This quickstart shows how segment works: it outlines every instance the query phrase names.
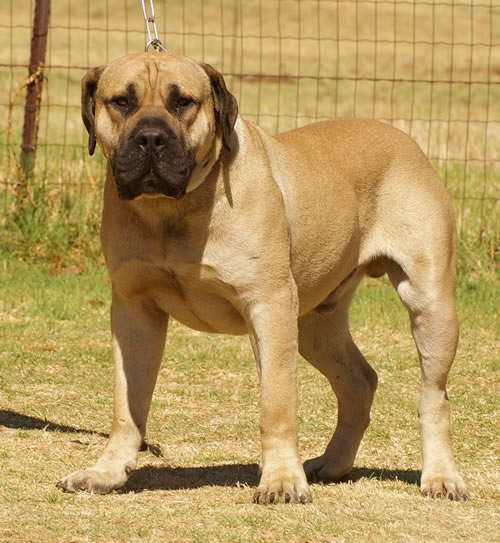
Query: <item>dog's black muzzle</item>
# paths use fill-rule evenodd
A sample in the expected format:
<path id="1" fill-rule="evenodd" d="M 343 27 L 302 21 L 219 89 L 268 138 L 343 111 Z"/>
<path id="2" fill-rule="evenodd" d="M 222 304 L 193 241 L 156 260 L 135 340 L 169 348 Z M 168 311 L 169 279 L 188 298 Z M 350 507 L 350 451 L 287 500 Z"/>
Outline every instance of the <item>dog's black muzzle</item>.
<path id="1" fill-rule="evenodd" d="M 119 198 L 126 200 L 132 200 L 144 194 L 155 195 L 163 194 L 168 197 L 179 198 L 184 195 L 194 166 L 194 154 L 187 146 L 180 135 L 175 133 L 173 129 L 161 118 L 149 117 L 140 120 L 122 143 L 111 161 L 112 170 L 116 182 Z"/>

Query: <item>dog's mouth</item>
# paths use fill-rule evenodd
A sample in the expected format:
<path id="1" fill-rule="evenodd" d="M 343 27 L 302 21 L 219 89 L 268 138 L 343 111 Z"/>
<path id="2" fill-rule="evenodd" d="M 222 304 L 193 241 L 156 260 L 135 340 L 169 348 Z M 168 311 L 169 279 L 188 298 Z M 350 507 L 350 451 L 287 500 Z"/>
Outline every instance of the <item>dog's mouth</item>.
<path id="1" fill-rule="evenodd" d="M 173 190 L 165 190 L 165 186 L 169 187 L 169 183 L 162 182 L 153 172 L 148 173 L 139 184 L 142 185 L 142 193 L 136 198 L 159 198 L 164 197 L 173 199 L 182 197 L 185 193 L 185 190 L 176 191 L 174 195 Z"/>
<path id="2" fill-rule="evenodd" d="M 114 174 L 119 199 L 128 200 L 161 198 L 180 199 L 185 195 L 187 184 L 189 177 L 186 173 L 173 179 L 165 178 L 159 176 L 151 170 L 146 174 L 131 180 L 127 175 L 126 178 L 118 173 Z M 188 178 L 184 182 L 184 175 Z"/>
<path id="3" fill-rule="evenodd" d="M 136 149 L 126 149 L 117 155 L 111 162 L 113 174 L 116 184 L 118 195 L 122 200 L 133 200 L 140 197 L 149 198 L 165 197 L 175 199 L 181 199 L 186 193 L 187 188 L 195 163 L 193 154 L 189 152 L 179 153 L 176 157 L 174 153 L 165 152 L 161 154 L 155 153 L 146 153 Z"/>
<path id="4" fill-rule="evenodd" d="M 119 197 L 124 200 L 133 200 L 139 198 L 153 198 L 164 197 L 178 199 L 184 197 L 195 164 L 194 153 L 185 142 L 181 134 L 175 133 L 173 129 L 161 119 L 152 117 L 141 120 L 130 134 L 125 137 L 116 154 L 111 160 L 111 165 Z"/>

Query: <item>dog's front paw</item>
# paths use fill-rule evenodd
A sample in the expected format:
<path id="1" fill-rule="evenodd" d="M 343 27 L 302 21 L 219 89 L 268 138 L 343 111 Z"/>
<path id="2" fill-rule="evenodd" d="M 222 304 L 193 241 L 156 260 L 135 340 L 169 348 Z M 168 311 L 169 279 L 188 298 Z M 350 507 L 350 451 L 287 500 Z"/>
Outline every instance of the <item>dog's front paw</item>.
<path id="1" fill-rule="evenodd" d="M 448 474 L 443 474 L 427 476 L 428 475 L 422 475 L 421 484 L 421 491 L 422 495 L 434 498 L 443 498 L 455 501 L 465 500 L 469 500 L 469 494 L 464 481 L 458 473 L 452 473 Z"/>
<path id="2" fill-rule="evenodd" d="M 106 494 L 115 489 L 122 487 L 127 480 L 128 476 L 125 471 L 121 474 L 109 471 L 103 471 L 93 468 L 83 470 L 79 470 L 74 472 L 58 481 L 56 486 L 67 492 L 85 491 L 97 494 Z"/>
<path id="3" fill-rule="evenodd" d="M 254 503 L 261 504 L 296 503 L 306 504 L 312 501 L 312 496 L 306 481 L 304 473 L 296 473 L 298 474 L 273 475 L 266 477 L 262 475 L 261 480 L 253 498 Z"/>

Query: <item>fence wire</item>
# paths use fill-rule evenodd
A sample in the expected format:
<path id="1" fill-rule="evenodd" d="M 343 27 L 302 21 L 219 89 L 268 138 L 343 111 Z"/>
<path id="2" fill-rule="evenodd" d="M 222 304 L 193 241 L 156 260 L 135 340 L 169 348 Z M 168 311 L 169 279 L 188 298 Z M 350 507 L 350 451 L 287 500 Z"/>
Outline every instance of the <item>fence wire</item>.
<path id="1" fill-rule="evenodd" d="M 410 133 L 430 157 L 453 197 L 461 234 L 477 238 L 487 235 L 496 239 L 498 232 L 498 200 L 500 172 L 500 2 L 487 1 L 353 0 L 188 0 L 172 2 L 155 0 L 156 19 L 161 41 L 170 52 L 185 54 L 213 65 L 224 74 L 228 86 L 238 99 L 241 115 L 274 134 L 322 119 L 356 117 L 379 119 Z M 70 190 L 98 190 L 103 174 L 103 161 L 86 156 L 86 136 L 80 118 L 80 81 L 87 68 L 103 64 L 121 55 L 144 50 L 146 36 L 140 0 L 60 0 L 52 3 L 39 129 L 35 180 L 56 195 L 66 196 Z M 17 165 L 21 142 L 24 100 L 35 1 L 3 0 L 0 6 L 0 196 L 7 214 L 8 196 L 18 181 Z"/>

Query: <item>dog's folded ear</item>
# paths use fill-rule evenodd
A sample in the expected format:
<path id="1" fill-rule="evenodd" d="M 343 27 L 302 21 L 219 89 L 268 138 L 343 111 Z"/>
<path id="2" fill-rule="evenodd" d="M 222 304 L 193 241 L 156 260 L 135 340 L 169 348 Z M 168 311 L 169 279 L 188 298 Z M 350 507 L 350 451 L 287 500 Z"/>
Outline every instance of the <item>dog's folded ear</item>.
<path id="1" fill-rule="evenodd" d="M 222 128 L 223 140 L 224 147 L 231 152 L 230 136 L 233 130 L 238 114 L 238 106 L 236 98 L 227 90 L 223 77 L 220 73 L 208 64 L 202 63 L 200 64 L 209 77 L 211 83 L 217 119 Z"/>
<path id="2" fill-rule="evenodd" d="M 88 146 L 89 154 L 93 155 L 96 146 L 95 125 L 95 95 L 99 79 L 103 72 L 106 66 L 99 66 L 88 71 L 82 80 L 81 106 L 82 118 L 89 135 Z"/>

